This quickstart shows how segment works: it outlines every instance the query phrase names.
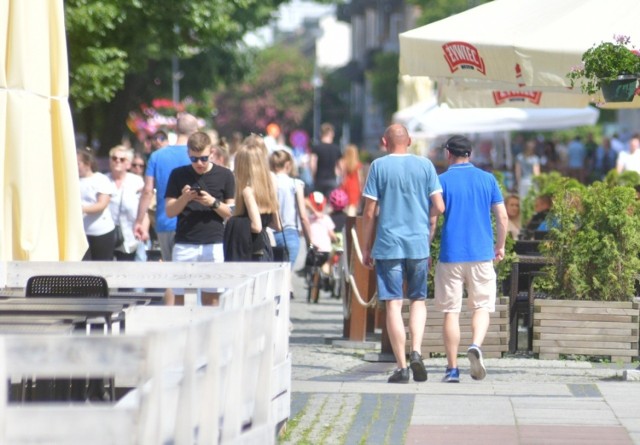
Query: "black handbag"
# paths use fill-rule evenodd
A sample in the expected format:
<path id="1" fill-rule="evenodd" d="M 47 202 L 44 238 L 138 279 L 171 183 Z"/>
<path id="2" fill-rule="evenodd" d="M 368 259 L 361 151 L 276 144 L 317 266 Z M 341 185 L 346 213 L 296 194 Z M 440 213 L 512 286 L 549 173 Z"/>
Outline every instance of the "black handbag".
<path id="1" fill-rule="evenodd" d="M 121 216 L 123 196 L 124 190 L 121 193 L 118 214 L 118 219 L 117 217 L 118 224 L 115 225 L 114 236 L 114 248 L 116 249 L 122 246 L 125 240 L 120 223 L 120 216 Z"/>
<path id="2" fill-rule="evenodd" d="M 119 224 L 115 226 L 114 235 L 114 247 L 116 248 L 121 247 L 124 243 L 124 236 L 120 225 Z"/>

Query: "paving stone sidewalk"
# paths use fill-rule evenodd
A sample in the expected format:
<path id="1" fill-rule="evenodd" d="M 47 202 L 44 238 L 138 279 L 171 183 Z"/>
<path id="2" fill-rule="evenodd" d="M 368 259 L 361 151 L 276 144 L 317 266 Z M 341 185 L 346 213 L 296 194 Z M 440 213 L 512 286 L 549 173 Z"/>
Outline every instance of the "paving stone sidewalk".
<path id="1" fill-rule="evenodd" d="M 365 349 L 350 349 L 332 346 L 331 339 L 342 337 L 343 310 L 341 301 L 331 299 L 323 292 L 319 304 L 307 304 L 303 280 L 296 276 L 293 281 L 296 298 L 291 303 L 292 331 L 289 344 L 293 359 L 291 417 L 281 444 L 477 444 L 640 444 L 640 382 L 623 381 L 623 373 L 638 365 L 598 364 L 582 361 L 540 360 L 523 357 L 484 359 L 489 375 L 481 382 L 470 380 L 466 358 L 460 358 L 461 384 L 440 383 L 446 363 L 444 358 L 426 359 L 429 381 L 419 384 L 412 381 L 407 385 L 393 385 L 385 382 L 396 364 L 367 362 L 363 360 Z"/>

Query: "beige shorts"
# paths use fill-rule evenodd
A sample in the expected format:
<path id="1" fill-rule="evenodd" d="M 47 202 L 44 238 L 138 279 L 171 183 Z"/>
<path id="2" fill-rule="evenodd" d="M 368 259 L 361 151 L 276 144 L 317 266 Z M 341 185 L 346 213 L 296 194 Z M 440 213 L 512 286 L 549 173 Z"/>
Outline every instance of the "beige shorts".
<path id="1" fill-rule="evenodd" d="M 491 312 L 495 312 L 496 290 L 496 275 L 492 261 L 477 262 L 447 263 L 438 262 L 435 271 L 435 308 L 443 312 L 461 312 L 463 291 L 466 287 L 468 300 L 467 304 L 470 311 L 481 308 Z"/>

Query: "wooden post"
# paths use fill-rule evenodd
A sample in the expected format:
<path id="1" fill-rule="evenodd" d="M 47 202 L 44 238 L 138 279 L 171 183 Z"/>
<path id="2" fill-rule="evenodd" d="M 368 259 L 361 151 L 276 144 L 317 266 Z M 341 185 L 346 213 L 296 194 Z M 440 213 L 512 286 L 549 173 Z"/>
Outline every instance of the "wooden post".
<path id="1" fill-rule="evenodd" d="M 375 289 L 375 280 L 372 281 L 373 271 L 367 268 L 360 263 L 350 238 L 351 227 L 355 224 L 356 232 L 360 246 L 364 245 L 364 240 L 362 236 L 362 217 L 350 218 L 347 222 L 347 228 L 349 241 L 348 245 L 350 252 L 350 269 L 352 272 L 361 297 L 366 302 L 370 301 Z M 351 295 L 350 316 L 345 322 L 345 330 L 344 335 L 352 341 L 366 341 L 368 309 L 364 307 L 356 300 L 354 295 Z"/>

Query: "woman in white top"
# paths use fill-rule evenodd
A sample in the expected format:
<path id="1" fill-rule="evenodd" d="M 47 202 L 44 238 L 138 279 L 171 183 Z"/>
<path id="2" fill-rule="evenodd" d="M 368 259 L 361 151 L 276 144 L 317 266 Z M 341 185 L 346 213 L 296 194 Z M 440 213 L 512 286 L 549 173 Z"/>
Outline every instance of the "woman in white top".
<path id="1" fill-rule="evenodd" d="M 507 230 L 514 240 L 518 240 L 519 238 L 521 227 L 521 219 L 520 198 L 516 195 L 509 195 L 505 200 L 505 206 L 507 211 L 508 219 L 508 225 Z"/>
<path id="2" fill-rule="evenodd" d="M 535 140 L 529 140 L 526 143 L 523 153 L 521 153 L 517 156 L 515 166 L 515 176 L 518 187 L 519 195 L 521 200 L 525 199 L 532 184 L 532 179 L 540 174 L 540 158 L 536 155 L 535 148 Z"/>
<path id="3" fill-rule="evenodd" d="M 122 245 L 115 247 L 114 256 L 119 261 L 134 261 L 135 259 L 138 242 L 134 235 L 133 229 L 136 219 L 138 206 L 144 182 L 141 176 L 129 172 L 134 155 L 133 150 L 122 145 L 117 145 L 109 151 L 110 160 L 109 161 L 110 171 L 107 175 L 115 190 L 110 202 L 109 207 L 114 223 L 120 226 L 124 239 Z"/>
<path id="4" fill-rule="evenodd" d="M 306 213 L 304 193 L 304 182 L 298 179 L 292 178 L 291 175 L 293 168 L 293 158 L 289 152 L 285 150 L 277 150 L 272 153 L 270 157 L 270 166 L 276 177 L 277 190 L 279 205 L 279 212 L 283 227 L 283 231 L 274 233 L 275 241 L 277 246 L 284 246 L 286 241 L 286 247 L 289 253 L 289 260 L 293 269 L 297 257 L 300 249 L 300 238 L 298 221 L 300 221 L 307 237 L 310 232 L 309 221 Z"/>
<path id="5" fill-rule="evenodd" d="M 77 162 L 80 181 L 80 189 L 84 228 L 89 247 L 82 260 L 107 261 L 113 260 L 115 226 L 109 208 L 110 199 L 113 192 L 113 185 L 105 175 L 96 171 L 95 157 L 87 150 L 77 150 Z"/>

